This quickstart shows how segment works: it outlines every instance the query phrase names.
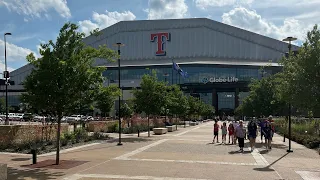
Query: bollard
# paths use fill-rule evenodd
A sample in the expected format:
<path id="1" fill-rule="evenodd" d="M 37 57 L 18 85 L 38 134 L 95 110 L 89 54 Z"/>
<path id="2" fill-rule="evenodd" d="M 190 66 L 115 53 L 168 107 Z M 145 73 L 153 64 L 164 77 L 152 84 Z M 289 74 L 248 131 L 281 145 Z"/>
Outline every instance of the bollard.
<path id="1" fill-rule="evenodd" d="M 138 137 L 140 137 L 140 130 L 138 130 Z"/>
<path id="2" fill-rule="evenodd" d="M 31 150 L 32 158 L 32 164 L 36 164 L 37 162 L 37 153 L 35 149 L 33 149 Z"/>
<path id="3" fill-rule="evenodd" d="M 282 136 L 284 137 L 283 142 L 285 142 L 285 134 Z"/>

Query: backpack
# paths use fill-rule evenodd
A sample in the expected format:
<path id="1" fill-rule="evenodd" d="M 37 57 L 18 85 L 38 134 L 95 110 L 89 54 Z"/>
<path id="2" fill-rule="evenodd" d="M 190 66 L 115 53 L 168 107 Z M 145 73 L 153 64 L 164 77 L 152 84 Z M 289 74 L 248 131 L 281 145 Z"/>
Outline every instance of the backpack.
<path id="1" fill-rule="evenodd" d="M 256 131 L 257 127 L 255 123 L 256 122 L 253 122 L 251 121 L 248 126 L 248 127 L 249 132 L 253 132 Z"/>

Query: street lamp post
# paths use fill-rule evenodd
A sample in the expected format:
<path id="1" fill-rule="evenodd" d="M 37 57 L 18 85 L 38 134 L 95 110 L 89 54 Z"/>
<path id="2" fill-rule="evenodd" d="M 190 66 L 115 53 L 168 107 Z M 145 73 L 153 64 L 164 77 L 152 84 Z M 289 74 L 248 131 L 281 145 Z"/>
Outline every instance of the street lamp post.
<path id="1" fill-rule="evenodd" d="M 170 74 L 166 73 L 163 75 L 165 79 L 165 83 L 167 83 L 167 78 L 169 75 Z M 167 120 L 166 121 L 167 116 L 167 107 L 165 107 L 165 123 Z"/>
<path id="2" fill-rule="evenodd" d="M 8 125 L 9 124 L 8 113 L 8 84 L 9 72 L 7 70 L 7 61 L 6 46 L 6 36 L 9 35 L 13 35 L 10 33 L 6 33 L 4 34 L 5 50 L 5 70 L 3 74 L 5 79 L 5 83 L 6 89 L 5 88 L 6 96 L 5 94 L 6 98 L 6 116 L 5 125 Z"/>
<path id="3" fill-rule="evenodd" d="M 120 48 L 122 46 L 123 46 L 125 45 L 121 43 L 117 43 L 113 45 L 118 47 L 118 57 L 119 55 L 118 60 L 118 87 L 120 90 L 121 86 L 121 82 L 120 69 L 120 53 L 121 55 Z M 121 95 L 119 95 L 118 100 L 119 101 L 118 106 L 118 111 L 119 127 L 119 141 L 117 145 L 120 146 L 122 145 L 121 138 L 121 129 L 122 131 L 121 126 L 122 128 L 121 123 L 121 112 L 120 107 Z"/>
<path id="4" fill-rule="evenodd" d="M 291 148 L 291 103 L 289 100 L 288 105 L 288 115 L 289 125 L 288 130 L 289 128 L 289 146 L 287 152 L 289 153 L 294 151 Z M 291 42 L 297 40 L 297 38 L 293 37 L 288 37 L 284 39 L 283 40 L 283 41 L 288 42 L 289 42 L 289 43 L 288 47 L 289 51 L 288 57 L 290 57 L 291 51 Z"/>

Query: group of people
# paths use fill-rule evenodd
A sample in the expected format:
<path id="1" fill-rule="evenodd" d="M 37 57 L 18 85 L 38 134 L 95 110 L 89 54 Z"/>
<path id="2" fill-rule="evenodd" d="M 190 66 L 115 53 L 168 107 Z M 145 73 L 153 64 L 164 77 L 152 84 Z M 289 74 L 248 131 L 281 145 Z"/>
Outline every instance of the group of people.
<path id="1" fill-rule="evenodd" d="M 213 143 L 215 143 L 215 138 L 217 143 L 219 143 L 219 132 L 221 128 L 222 136 L 222 144 L 226 144 L 227 138 L 227 133 L 229 136 L 229 144 L 234 144 L 238 141 L 240 152 L 244 152 L 243 147 L 244 149 L 244 141 L 247 137 L 248 138 L 250 142 L 251 152 L 255 149 L 256 138 L 258 134 L 258 126 L 260 126 L 261 140 L 262 143 L 263 137 L 265 138 L 265 145 L 267 150 L 271 150 L 271 143 L 272 139 L 275 129 L 273 123 L 272 117 L 271 114 L 268 118 L 258 123 L 255 119 L 251 120 L 250 121 L 247 126 L 247 128 L 245 128 L 244 123 L 241 119 L 238 124 L 237 121 L 232 122 L 234 123 L 229 123 L 229 125 L 227 128 L 227 123 L 223 122 L 222 126 L 220 127 L 217 120 L 215 120 L 213 131 L 214 135 L 212 144 Z"/>

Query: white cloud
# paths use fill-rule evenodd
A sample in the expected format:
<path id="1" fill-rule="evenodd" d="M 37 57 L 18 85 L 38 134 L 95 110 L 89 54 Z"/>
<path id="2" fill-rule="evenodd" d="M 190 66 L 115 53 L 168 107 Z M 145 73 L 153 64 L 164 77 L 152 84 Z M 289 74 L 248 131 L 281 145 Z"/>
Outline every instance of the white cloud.
<path id="1" fill-rule="evenodd" d="M 4 78 L 3 77 L 3 73 L 2 75 L 3 71 L 5 71 L 5 64 L 2 62 L 0 62 L 0 71 L 1 75 L 0 73 L 0 79 Z M 14 71 L 16 69 L 9 67 L 9 66 L 8 64 L 7 70 L 10 72 Z"/>
<path id="2" fill-rule="evenodd" d="M 27 62 L 26 60 L 26 56 L 32 52 L 31 50 L 26 48 L 20 47 L 14 44 L 8 43 L 7 41 L 7 48 L 6 46 L 7 54 L 7 61 L 9 65 L 11 61 L 12 62 L 21 62 L 21 64 L 25 64 Z M 4 51 L 0 51 L 0 62 L 3 63 L 4 63 L 5 58 L 4 55 Z M 4 50 L 4 42 L 1 38 L 0 41 L 0 49 Z M 36 57 L 39 56 L 35 53 L 34 53 Z M 1 67 L 1 63 L 0 65 Z"/>
<path id="3" fill-rule="evenodd" d="M 54 10 L 61 16 L 65 18 L 67 18 L 71 17 L 71 13 L 70 10 L 67 5 L 67 1 L 65 0 L 1 0 L 0 2 L 0 6 L 5 6 L 9 11 L 13 11 L 18 13 L 19 14 L 25 15 L 33 17 L 37 17 L 39 18 L 43 16 L 41 15 L 45 15 L 47 17 L 46 15 L 49 10 Z"/>
<path id="4" fill-rule="evenodd" d="M 297 19 L 291 18 L 286 18 L 281 25 L 276 25 L 261 17 L 257 12 L 253 10 L 249 10 L 243 7 L 237 7 L 226 13 L 222 14 L 222 22 L 231 25 L 251 31 L 256 33 L 275 38 L 281 40 L 288 36 L 294 36 L 301 40 L 305 40 L 306 32 L 312 28 L 312 25 L 305 24 Z"/>
<path id="5" fill-rule="evenodd" d="M 110 12 L 106 11 L 106 13 L 104 14 L 100 14 L 96 12 L 93 12 L 92 21 L 90 20 L 79 21 L 80 30 L 88 35 L 90 31 L 97 28 L 102 29 L 103 29 L 116 23 L 120 21 L 130 20 L 134 20 L 137 18 L 136 17 L 131 11 L 117 12 L 118 11 Z"/>
<path id="6" fill-rule="evenodd" d="M 198 8 L 202 9 L 206 9 L 210 7 L 216 7 L 229 6 L 245 4 L 250 4 L 255 0 L 194 0 L 195 3 Z"/>
<path id="7" fill-rule="evenodd" d="M 147 10 L 145 10 L 148 14 L 148 19 L 175 19 L 182 18 L 186 17 L 188 11 L 188 7 L 185 2 L 185 0 L 149 0 L 148 6 L 149 6 Z"/>

